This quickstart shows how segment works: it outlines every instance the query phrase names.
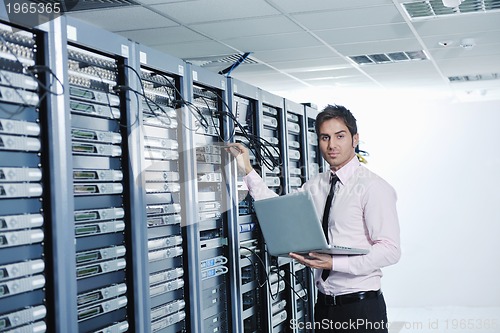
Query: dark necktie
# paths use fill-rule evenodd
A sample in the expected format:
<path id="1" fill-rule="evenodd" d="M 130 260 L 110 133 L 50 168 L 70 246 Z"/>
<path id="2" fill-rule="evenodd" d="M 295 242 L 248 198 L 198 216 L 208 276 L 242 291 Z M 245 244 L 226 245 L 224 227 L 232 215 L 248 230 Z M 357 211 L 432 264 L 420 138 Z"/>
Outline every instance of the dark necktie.
<path id="1" fill-rule="evenodd" d="M 329 215 L 331 207 L 334 194 L 335 185 L 339 179 L 337 175 L 331 175 L 330 180 L 330 188 L 325 205 L 323 217 L 322 221 L 322 225 L 326 240 L 329 242 L 328 231 L 328 225 Z M 322 275 L 322 279 L 325 280 L 327 279 L 330 273 L 330 270 L 323 270 Z"/>

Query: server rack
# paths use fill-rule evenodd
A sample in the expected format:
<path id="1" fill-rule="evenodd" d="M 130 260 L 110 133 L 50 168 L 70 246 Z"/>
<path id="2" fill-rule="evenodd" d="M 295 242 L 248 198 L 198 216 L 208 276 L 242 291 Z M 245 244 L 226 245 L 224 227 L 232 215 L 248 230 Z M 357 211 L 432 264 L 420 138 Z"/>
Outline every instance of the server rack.
<path id="1" fill-rule="evenodd" d="M 188 251 L 186 247 L 186 235 L 183 231 L 186 219 L 186 182 L 189 177 L 184 171 L 185 162 L 181 159 L 184 148 L 181 128 L 185 121 L 178 107 L 182 101 L 185 88 L 184 71 L 184 63 L 180 60 L 163 54 L 138 44 L 139 55 L 135 59 L 140 59 L 140 90 L 142 145 L 142 173 L 140 181 L 144 184 L 145 221 L 144 226 L 147 230 L 148 248 L 148 273 L 150 320 L 150 332 L 168 333 L 173 332 L 185 332 L 187 327 L 186 320 L 187 298 L 186 288 L 188 284 L 185 266 L 184 253 Z"/>
<path id="2" fill-rule="evenodd" d="M 189 109 L 194 120 L 186 130 L 193 136 L 193 148 L 189 154 L 196 162 L 194 177 L 196 177 L 195 188 L 195 201 L 190 204 L 195 211 L 195 219 L 189 222 L 187 229 L 191 243 L 188 247 L 199 253 L 191 257 L 192 276 L 194 289 L 190 294 L 193 299 L 199 299 L 200 303 L 191 305 L 191 311 L 198 314 L 199 322 L 195 323 L 194 332 L 222 332 L 237 331 L 238 316 L 235 297 L 236 273 L 234 258 L 237 248 L 235 243 L 235 218 L 234 213 L 236 209 L 234 187 L 231 182 L 234 176 L 235 168 L 229 164 L 229 156 L 225 151 L 223 145 L 230 135 L 226 114 L 230 109 L 227 104 L 226 78 L 195 66 L 187 65 L 190 78 Z"/>
<path id="3" fill-rule="evenodd" d="M 21 330 L 45 332 L 52 324 L 54 316 L 49 304 L 55 281 L 50 279 L 54 263 L 50 261 L 50 231 L 49 161 L 47 147 L 46 117 L 48 88 L 45 73 L 47 60 L 44 54 L 44 48 L 35 46 L 45 44 L 45 35 L 39 31 L 28 31 L 16 26 L 0 23 L 0 301 L 2 305 L 0 309 L 0 331 L 13 331 Z M 35 71 L 41 69 L 40 75 Z"/>
<path id="4" fill-rule="evenodd" d="M 325 162 L 321 155 L 318 144 L 318 139 L 317 134 L 315 128 L 316 117 L 320 112 L 316 109 L 307 105 L 304 105 L 305 119 L 307 131 L 306 139 L 307 145 L 307 158 L 306 169 L 307 177 L 310 178 L 323 171 L 325 166 Z"/>
<path id="5" fill-rule="evenodd" d="M 315 127 L 316 118 L 319 113 L 318 110 L 307 105 L 304 105 L 305 120 L 307 131 L 306 138 L 307 146 L 306 169 L 307 179 L 311 178 L 326 169 L 326 163 L 321 154 L 318 143 L 318 139 Z M 316 299 L 317 289 L 314 283 L 314 279 L 312 276 L 307 287 L 309 294 L 309 310 L 311 314 L 309 318 L 314 319 L 314 304 Z"/>
<path id="6" fill-rule="evenodd" d="M 241 311 L 241 320 L 239 324 L 240 332 L 255 333 L 267 331 L 266 321 L 267 317 L 260 305 L 266 302 L 266 283 L 267 269 L 262 258 L 265 253 L 264 244 L 253 207 L 253 201 L 243 181 L 243 174 L 237 174 L 236 181 L 238 199 L 237 236 L 239 247 L 239 260 L 235 260 L 239 275 L 238 284 L 238 295 L 240 299 L 239 313 Z M 256 168 L 260 167 L 256 156 L 261 150 L 256 143 L 259 138 L 256 134 L 258 130 L 257 121 L 260 94 L 258 88 L 232 78 L 228 82 L 228 89 L 233 115 L 238 123 L 234 125 L 234 142 L 240 142 L 248 148 L 252 165 Z"/>
<path id="7" fill-rule="evenodd" d="M 72 160 L 70 164 L 73 174 L 74 228 L 75 233 L 77 292 L 75 303 L 78 316 L 78 332 L 124 332 L 130 329 L 144 331 L 142 300 L 135 296 L 146 293 L 137 282 L 144 269 L 144 260 L 139 257 L 142 251 L 135 251 L 135 246 L 140 247 L 142 241 L 140 223 L 142 219 L 136 208 L 142 204 L 142 198 L 134 181 L 138 171 L 134 161 L 138 160 L 137 137 L 133 130 L 138 126 L 139 110 L 127 102 L 134 98 L 131 92 L 134 88 L 129 85 L 131 56 L 131 45 L 129 41 L 74 20 L 68 20 L 66 48 L 67 52 L 67 93 L 69 97 L 69 111 L 71 115 L 71 128 L 67 130 L 71 140 Z M 95 35 L 101 38 L 96 42 Z"/>
<path id="8" fill-rule="evenodd" d="M 286 99 L 285 98 L 286 121 L 286 147 L 288 160 L 287 161 L 287 172 L 288 186 L 286 190 L 289 193 L 301 187 L 305 181 L 307 176 L 306 164 L 306 133 L 304 111 L 304 106 Z"/>
<path id="9" fill-rule="evenodd" d="M 286 121 L 286 131 L 287 141 L 286 141 L 288 161 L 287 162 L 287 177 L 289 180 L 287 191 L 289 193 L 301 187 L 308 177 L 307 162 L 307 133 L 306 120 L 304 106 L 286 99 L 285 98 Z M 303 323 L 300 326 L 292 325 L 296 327 L 306 327 L 305 323 L 313 321 L 311 303 L 313 302 L 312 297 L 309 292 L 309 287 L 312 282 L 312 273 L 310 269 L 303 265 L 293 260 L 289 267 L 290 271 L 291 289 L 291 306 L 293 313 L 292 319 L 297 323 Z M 295 328 L 294 332 L 306 332 Z"/>
<path id="10" fill-rule="evenodd" d="M 269 142 L 271 148 L 270 152 L 274 160 L 273 162 L 270 158 L 265 159 L 261 169 L 259 170 L 267 186 L 279 195 L 285 194 L 289 183 L 286 177 L 288 171 L 286 163 L 288 159 L 286 144 L 286 117 L 284 109 L 284 99 L 278 96 L 262 90 L 260 90 L 260 107 L 258 116 L 259 130 L 258 135 Z M 285 258 L 279 258 L 266 256 L 266 264 L 269 270 L 268 281 L 271 284 L 266 299 L 268 311 L 268 332 L 278 333 L 288 331 L 287 319 L 291 318 L 293 311 L 292 305 L 291 288 L 290 260 Z"/>

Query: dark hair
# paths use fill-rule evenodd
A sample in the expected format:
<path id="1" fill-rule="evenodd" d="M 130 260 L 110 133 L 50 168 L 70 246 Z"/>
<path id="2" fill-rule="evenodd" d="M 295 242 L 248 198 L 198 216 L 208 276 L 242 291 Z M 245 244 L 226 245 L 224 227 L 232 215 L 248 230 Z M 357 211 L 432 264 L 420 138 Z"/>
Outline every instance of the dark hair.
<path id="1" fill-rule="evenodd" d="M 320 127 L 324 122 L 333 118 L 342 119 L 353 137 L 357 133 L 357 129 L 356 120 L 352 114 L 348 109 L 343 106 L 339 105 L 328 105 L 316 116 L 315 129 L 318 135 Z"/>

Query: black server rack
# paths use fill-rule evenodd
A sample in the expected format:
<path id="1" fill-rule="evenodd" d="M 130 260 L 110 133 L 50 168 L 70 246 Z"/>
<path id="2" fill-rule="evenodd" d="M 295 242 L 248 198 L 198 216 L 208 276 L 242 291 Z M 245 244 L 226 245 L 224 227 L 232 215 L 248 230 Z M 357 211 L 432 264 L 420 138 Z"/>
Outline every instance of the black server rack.
<path id="1" fill-rule="evenodd" d="M 269 154 L 263 160 L 262 167 L 260 171 L 263 179 L 268 187 L 279 195 L 285 194 L 288 183 L 286 176 L 286 166 L 285 162 L 287 159 L 285 127 L 284 100 L 280 97 L 262 90 L 260 90 L 259 130 L 258 135 L 265 140 L 269 148 Z"/>
<path id="2" fill-rule="evenodd" d="M 186 209 L 183 204 L 186 176 L 183 171 L 182 150 L 182 131 L 184 118 L 177 111 L 183 99 L 184 65 L 180 60 L 168 58 L 144 47 L 139 47 L 141 63 L 140 67 L 142 119 L 143 146 L 143 176 L 145 192 L 145 206 L 148 246 L 148 266 L 151 318 L 151 332 L 167 333 L 186 332 L 186 305 L 188 301 L 186 291 L 188 283 L 184 260 L 185 246 L 185 234 L 182 227 L 186 218 L 183 213 Z"/>
<path id="3" fill-rule="evenodd" d="M 37 47 L 37 43 L 43 45 L 43 35 L 8 25 L 0 22 L 0 305 L 0 332 L 30 331 L 45 332 L 50 325 L 50 293 L 53 289 L 53 283 L 50 279 L 51 264 L 47 242 L 50 238 L 50 227 L 48 182 L 47 143 L 44 128 L 46 117 L 45 98 L 49 91 L 42 74 L 37 74 L 37 69 L 43 69 L 44 55 L 41 47 Z"/>
<path id="4" fill-rule="evenodd" d="M 87 332 L 101 328 L 103 323 L 123 322 L 124 330 L 128 328 L 126 309 L 128 301 L 127 294 L 126 271 L 127 262 L 126 255 L 127 249 L 124 236 L 125 226 L 129 217 L 126 216 L 124 192 L 124 167 L 121 162 L 127 159 L 123 139 L 122 115 L 124 111 L 120 96 L 112 90 L 120 83 L 117 60 L 68 44 L 68 70 L 70 103 L 73 164 L 74 214 L 76 245 L 77 282 L 78 293 L 77 297 L 79 332 Z"/>
<path id="5" fill-rule="evenodd" d="M 255 333 L 267 331 L 266 320 L 266 313 L 262 309 L 262 304 L 266 304 L 266 281 L 267 269 L 262 258 L 264 254 L 264 244 L 253 207 L 253 201 L 243 181 L 243 174 L 238 174 L 236 178 L 238 201 L 237 232 L 239 248 L 239 261 L 235 261 L 239 271 L 239 290 L 241 318 L 240 331 L 247 333 Z M 252 165 L 258 168 L 259 162 L 257 156 L 260 152 L 257 119 L 259 103 L 259 90 L 255 87 L 234 79 L 228 79 L 228 89 L 232 107 L 232 112 L 237 123 L 234 124 L 234 142 L 239 142 L 248 148 Z"/>
<path id="6" fill-rule="evenodd" d="M 234 219 L 231 215 L 235 208 L 233 191 L 230 182 L 233 172 L 229 164 L 229 157 L 223 145 L 229 136 L 226 113 L 230 110 L 227 106 L 226 78 L 193 66 L 188 66 L 192 82 L 191 100 L 187 107 L 194 119 L 193 126 L 185 129 L 193 134 L 193 153 L 195 163 L 195 202 L 190 203 L 196 212 L 194 220 L 188 222 L 193 244 L 189 248 L 194 251 L 198 250 L 198 254 L 192 257 L 191 265 L 198 265 L 193 269 L 195 273 L 194 280 L 198 295 L 192 295 L 200 300 L 199 308 L 193 310 L 199 313 L 197 327 L 200 332 L 231 332 L 236 324 L 233 299 L 235 284 L 234 259 Z"/>
<path id="7" fill-rule="evenodd" d="M 285 99 L 286 121 L 286 134 L 287 138 L 286 142 L 288 159 L 287 164 L 287 177 L 289 180 L 287 191 L 289 193 L 301 187 L 308 177 L 307 162 L 307 132 L 305 112 L 303 105 Z M 297 332 L 307 332 L 304 330 L 300 330 L 296 327 L 306 327 L 305 323 L 313 321 L 311 304 L 312 302 L 312 296 L 309 292 L 309 287 L 312 282 L 312 273 L 310 269 L 298 262 L 292 261 L 290 268 L 292 310 L 294 325 L 290 325 L 291 330 Z"/>
<path id="8" fill-rule="evenodd" d="M 307 173 L 307 177 L 310 178 L 323 171 L 324 167 L 324 161 L 321 155 L 318 144 L 318 139 L 317 134 L 315 128 L 316 117 L 319 112 L 318 110 L 309 106 L 305 105 L 304 107 L 305 113 L 305 119 L 307 131 L 306 139 L 307 145 L 307 162 L 306 167 Z"/>
<path id="9" fill-rule="evenodd" d="M 287 167 L 286 163 L 287 159 L 286 132 L 286 115 L 284 109 L 284 99 L 278 96 L 262 90 L 260 90 L 260 110 L 258 115 L 259 129 L 258 135 L 268 142 L 270 148 L 270 154 L 263 159 L 262 168 L 259 170 L 267 186 L 279 195 L 285 194 L 288 186 L 287 172 Z M 268 267 L 268 282 L 270 285 L 266 299 L 268 318 L 268 332 L 277 333 L 287 332 L 288 328 L 287 321 L 292 317 L 293 309 L 291 294 L 291 276 L 290 259 L 273 257 L 266 256 L 266 264 Z"/>
<path id="10" fill-rule="evenodd" d="M 121 332 L 142 328 L 136 310 L 134 276 L 140 268 L 134 266 L 134 255 L 136 243 L 132 241 L 135 229 L 141 221 L 136 218 L 135 206 L 137 197 L 134 172 L 130 163 L 138 158 L 130 153 L 129 144 L 133 145 L 131 131 L 138 126 L 139 116 L 138 110 L 132 109 L 130 101 L 138 97 L 131 95 L 134 87 L 129 85 L 130 46 L 127 40 L 104 34 L 90 27 L 81 28 L 77 22 L 70 22 L 67 27 L 68 37 L 66 48 L 67 56 L 67 91 L 71 121 L 70 127 L 73 179 L 74 225 L 76 252 L 76 268 L 77 290 L 76 300 L 78 332 Z M 100 46 L 92 36 L 101 35 Z"/>
<path id="11" fill-rule="evenodd" d="M 307 158 L 306 170 L 307 180 L 315 176 L 324 170 L 326 162 L 324 160 L 319 149 L 318 141 L 318 137 L 316 133 L 315 126 L 316 118 L 319 112 L 318 110 L 305 104 L 304 106 L 305 122 L 307 131 L 306 135 L 307 149 Z M 316 298 L 317 290 L 315 285 L 313 276 L 311 276 L 307 288 L 309 296 L 309 307 L 311 322 L 314 317 L 314 305 Z"/>
<path id="12" fill-rule="evenodd" d="M 304 106 L 285 99 L 286 121 L 286 144 L 288 161 L 287 159 L 287 175 L 288 183 L 287 194 L 301 187 L 306 179 L 306 134 L 304 111 Z"/>

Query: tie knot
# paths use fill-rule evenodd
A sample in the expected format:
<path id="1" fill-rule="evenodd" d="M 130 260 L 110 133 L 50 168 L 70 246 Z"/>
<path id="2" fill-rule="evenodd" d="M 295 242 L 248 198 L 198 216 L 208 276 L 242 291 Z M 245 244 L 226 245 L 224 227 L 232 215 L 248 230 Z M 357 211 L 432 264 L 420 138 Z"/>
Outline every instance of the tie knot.
<path id="1" fill-rule="evenodd" d="M 330 182 L 331 184 L 335 184 L 339 179 L 337 175 L 335 174 L 331 174 L 330 177 Z"/>

